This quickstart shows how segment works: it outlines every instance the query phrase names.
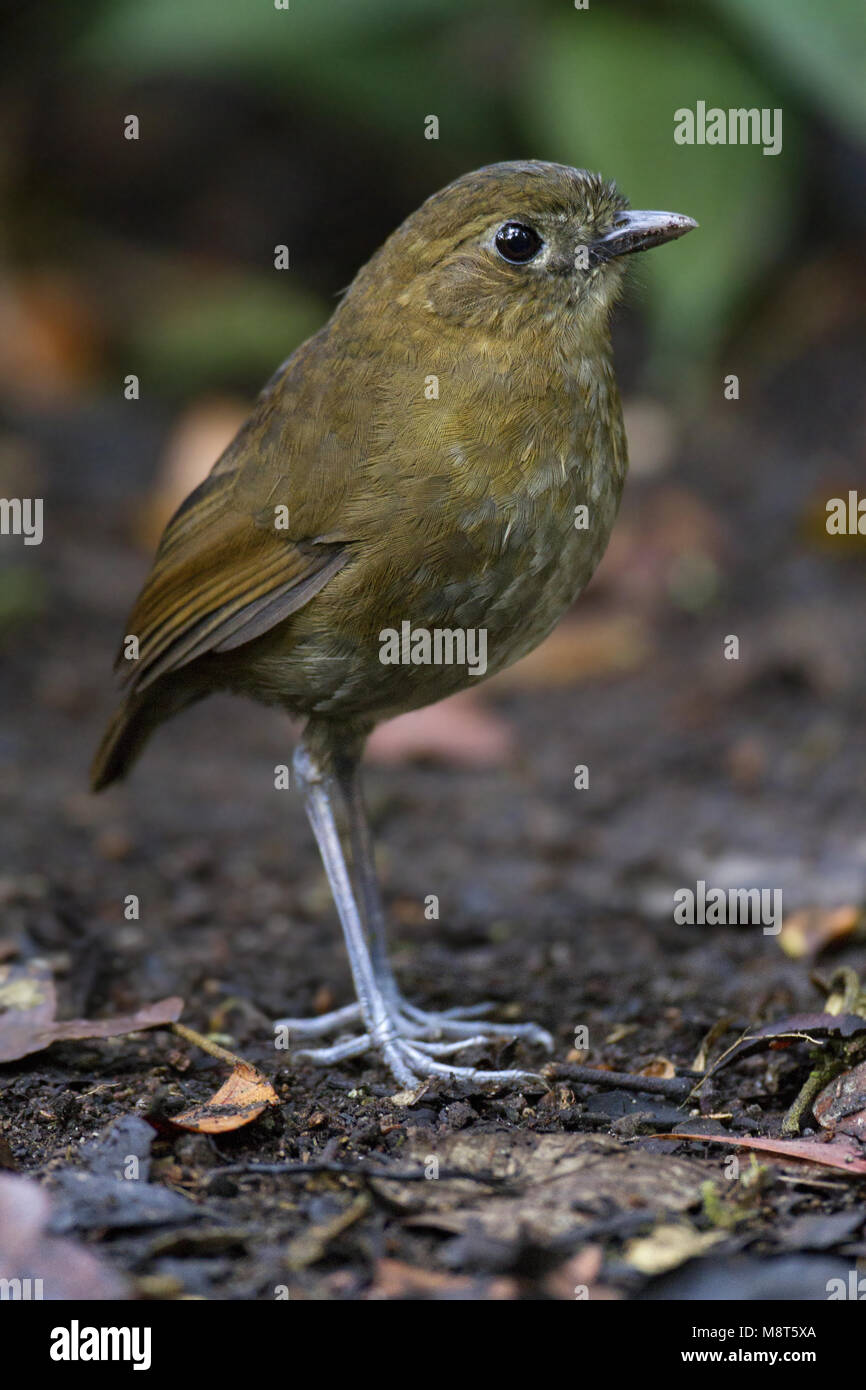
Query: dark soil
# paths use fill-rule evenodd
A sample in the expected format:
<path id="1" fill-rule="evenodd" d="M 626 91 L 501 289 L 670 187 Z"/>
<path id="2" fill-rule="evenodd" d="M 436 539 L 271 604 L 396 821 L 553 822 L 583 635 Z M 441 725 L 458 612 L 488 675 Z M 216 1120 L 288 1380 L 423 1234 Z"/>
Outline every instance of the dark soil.
<path id="1" fill-rule="evenodd" d="M 219 697 L 162 729 L 127 786 L 95 799 L 86 792 L 87 764 L 112 703 L 111 658 L 147 561 L 128 536 L 134 499 L 144 492 L 162 422 L 129 425 L 127 410 L 14 421 L 14 435 L 31 439 L 46 504 L 46 542 L 22 561 L 43 585 L 40 613 L 6 632 L 2 668 L 2 939 L 10 959 L 45 956 L 55 970 L 65 1016 L 103 1016 L 175 993 L 185 997 L 184 1023 L 216 1035 L 272 1079 L 283 1104 L 250 1126 L 219 1138 L 173 1133 L 160 1118 L 217 1090 L 226 1067 L 166 1030 L 55 1046 L 0 1068 L 0 1120 L 7 1165 L 52 1187 L 61 1233 L 91 1246 L 137 1296 L 232 1298 L 568 1298 L 587 1284 L 621 1297 L 825 1297 L 825 1283 L 866 1252 L 859 1180 L 841 1171 L 769 1159 L 732 1197 L 727 1147 L 649 1137 L 692 1123 L 738 1135 L 776 1135 L 811 1066 L 806 1045 L 760 1051 L 722 1070 L 680 1111 L 670 1098 L 562 1081 L 520 1095 L 435 1083 L 409 1104 L 375 1062 L 351 1062 L 321 1071 L 274 1050 L 271 1019 L 347 1002 L 351 983 L 315 847 L 294 793 L 274 790 L 274 764 L 289 761 L 293 731 L 277 713 Z M 697 882 L 783 889 L 786 916 L 801 907 L 863 904 L 866 873 L 863 803 L 866 597 L 862 557 L 811 543 L 802 521 L 827 478 L 828 438 L 844 478 L 863 443 L 862 370 L 852 343 L 833 342 L 763 385 L 759 409 L 744 402 L 708 408 L 684 439 L 674 482 L 704 504 L 721 528 L 721 597 L 695 615 L 662 600 L 647 617 L 653 652 L 640 670 L 571 687 L 489 690 L 490 704 L 516 728 L 516 755 L 502 767 L 372 766 L 367 778 L 399 976 L 409 997 L 436 1007 L 493 999 L 504 1017 L 534 1018 L 556 1035 L 555 1061 L 567 1059 L 579 1026 L 589 1029 L 587 1064 L 634 1073 L 661 1057 L 688 1072 L 710 1028 L 729 1020 L 716 1052 L 746 1026 L 824 1006 L 808 961 L 790 959 L 760 927 L 675 926 L 672 892 Z M 174 1214 L 103 1216 L 61 1181 L 65 1170 L 97 1171 L 98 1135 L 133 1114 L 154 1120 L 149 1183 L 183 1196 Z M 633 1240 L 675 1222 L 717 1239 L 691 1261 L 658 1276 L 634 1261 Z M 631 484 L 624 520 L 639 528 L 662 484 L 649 478 Z M 856 933 L 817 964 L 821 976 L 864 963 Z M 520 1046 L 476 1052 L 476 1063 L 541 1065 L 538 1051 Z M 600 584 L 577 610 L 603 614 L 623 599 Z M 701 1185 L 738 1210 L 726 1225 Z M 740 662 L 722 658 L 725 635 L 740 635 Z M 575 764 L 590 766 L 590 789 L 573 790 Z M 439 896 L 440 921 L 425 921 L 423 900 Z M 127 895 L 139 896 L 140 920 L 123 919 Z M 422 1179 L 431 1159 L 440 1161 L 439 1181 Z"/>

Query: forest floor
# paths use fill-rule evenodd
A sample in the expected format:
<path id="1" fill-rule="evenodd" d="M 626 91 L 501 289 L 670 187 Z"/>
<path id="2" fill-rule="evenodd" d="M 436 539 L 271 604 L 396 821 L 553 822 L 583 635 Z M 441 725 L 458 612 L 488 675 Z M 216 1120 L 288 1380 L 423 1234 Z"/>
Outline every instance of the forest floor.
<path id="1" fill-rule="evenodd" d="M 315 847 L 295 792 L 274 789 L 274 764 L 290 761 L 291 729 L 278 713 L 218 696 L 160 730 L 128 784 L 95 799 L 86 792 L 87 763 L 112 705 L 111 658 L 147 560 L 130 540 L 130 517 L 159 433 L 104 412 L 16 422 L 48 500 L 34 600 L 2 638 L 0 971 L 45 961 L 58 986 L 61 1017 L 102 1018 L 177 994 L 185 1024 L 220 1041 L 266 1075 L 280 1100 L 253 1123 L 217 1136 L 174 1128 L 171 1115 L 214 1094 L 229 1067 L 166 1028 L 52 1044 L 0 1068 L 0 1224 L 26 1219 L 25 1180 L 42 1184 L 52 1198 L 47 1230 L 31 1232 L 33 1274 L 48 1257 L 60 1291 L 150 1297 L 370 1299 L 820 1298 L 865 1255 L 866 1098 L 847 1107 L 848 1124 L 802 1120 L 813 1161 L 747 1148 L 753 1139 L 774 1141 L 814 1062 L 803 1037 L 744 1050 L 687 1097 L 700 1069 L 748 1029 L 822 1012 L 834 972 L 864 969 L 857 915 L 866 898 L 866 833 L 863 816 L 866 595 L 862 551 L 833 552 L 814 517 L 834 470 L 826 439 L 843 459 L 863 450 L 862 402 L 837 384 L 863 379 L 852 344 L 838 341 L 765 384 L 761 406 L 719 404 L 683 434 L 670 472 L 633 480 L 607 567 L 534 667 L 479 692 L 472 711 L 501 738 L 502 752 L 483 760 L 449 742 L 447 710 L 437 752 L 370 762 L 367 780 L 397 970 L 407 995 L 434 1008 L 492 1000 L 501 1018 L 537 1020 L 556 1037 L 548 1083 L 516 1091 L 438 1081 L 407 1097 L 370 1058 L 320 1070 L 274 1048 L 273 1018 L 330 1008 L 351 999 L 348 969 Z M 703 880 L 710 886 L 781 889 L 789 944 L 800 921 L 815 933 L 811 950 L 793 955 L 759 925 L 677 925 L 672 895 Z M 696 612 L 670 600 L 690 561 L 683 530 L 713 556 L 713 593 Z M 669 1080 L 666 1095 L 574 1078 L 574 1064 Z M 541 1067 L 550 1059 L 524 1044 L 473 1051 L 471 1063 Z M 858 1046 L 828 1032 L 826 1016 L 814 1042 L 852 1068 Z M 724 660 L 725 637 L 739 636 L 740 660 Z M 576 765 L 589 767 L 589 788 L 574 789 Z M 424 917 L 429 894 L 439 898 L 439 920 Z M 137 921 L 123 914 L 130 894 L 140 903 Z"/>

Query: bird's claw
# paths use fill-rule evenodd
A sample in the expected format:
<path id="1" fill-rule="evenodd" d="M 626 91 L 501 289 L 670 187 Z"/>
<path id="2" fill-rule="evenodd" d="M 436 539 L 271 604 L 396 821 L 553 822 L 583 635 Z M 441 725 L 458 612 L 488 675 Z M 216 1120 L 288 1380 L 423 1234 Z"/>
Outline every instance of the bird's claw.
<path id="1" fill-rule="evenodd" d="M 552 1049 L 553 1039 L 547 1031 L 534 1024 L 500 1024 L 477 1021 L 477 1015 L 492 1008 L 489 1004 L 437 1012 L 423 1011 L 401 999 L 389 1012 L 386 1032 L 377 1037 L 374 1029 L 341 1039 L 329 1046 L 297 1050 L 294 1055 L 319 1065 L 329 1065 L 371 1051 L 378 1051 L 399 1083 L 412 1090 L 424 1079 L 437 1076 L 481 1082 L 513 1084 L 528 1082 L 546 1084 L 537 1073 L 514 1069 L 484 1070 L 437 1061 L 472 1046 L 480 1046 L 492 1041 L 511 1041 L 519 1038 Z M 282 1019 L 276 1026 L 307 1038 L 319 1037 L 355 1022 L 364 1022 L 360 1005 L 355 1004 L 312 1019 Z"/>

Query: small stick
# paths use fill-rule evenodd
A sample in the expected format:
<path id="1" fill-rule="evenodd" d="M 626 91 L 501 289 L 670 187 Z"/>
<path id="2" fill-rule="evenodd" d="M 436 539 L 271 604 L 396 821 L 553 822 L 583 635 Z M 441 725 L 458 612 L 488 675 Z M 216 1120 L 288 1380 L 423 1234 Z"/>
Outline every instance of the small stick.
<path id="1" fill-rule="evenodd" d="M 620 1088 L 665 1096 L 675 1100 L 685 1100 L 693 1089 L 695 1082 L 682 1077 L 670 1078 L 649 1077 L 631 1073 L 610 1071 L 567 1063 L 553 1065 L 550 1070 L 556 1080 L 569 1080 L 596 1085 L 608 1089 Z"/>
<path id="2" fill-rule="evenodd" d="M 207 1053 L 235 1068 L 243 1063 L 243 1059 L 220 1046 L 194 1030 L 178 1022 L 174 1022 L 169 1026 L 173 1032 L 187 1041 L 195 1045 Z"/>

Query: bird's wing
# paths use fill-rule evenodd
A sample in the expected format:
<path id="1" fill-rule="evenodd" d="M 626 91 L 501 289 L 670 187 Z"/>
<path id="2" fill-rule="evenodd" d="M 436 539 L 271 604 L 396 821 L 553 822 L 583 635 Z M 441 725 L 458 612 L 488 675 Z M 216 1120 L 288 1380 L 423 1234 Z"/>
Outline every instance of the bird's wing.
<path id="1" fill-rule="evenodd" d="M 351 548 L 340 538 L 318 539 L 331 507 L 304 508 L 289 532 L 275 526 L 275 503 L 291 492 L 284 470 L 264 456 L 255 457 L 255 415 L 202 484 L 187 498 L 166 528 L 150 575 L 128 620 L 127 635 L 137 638 L 136 660 L 129 660 L 126 640 L 116 663 L 130 692 L 140 692 L 165 673 L 180 669 L 207 652 L 226 652 L 261 635 L 307 603 L 350 558 Z"/>

